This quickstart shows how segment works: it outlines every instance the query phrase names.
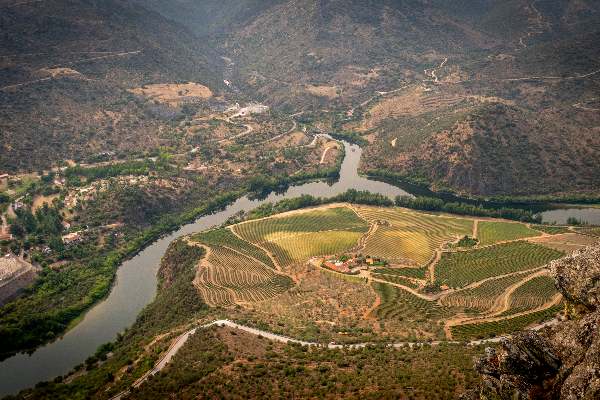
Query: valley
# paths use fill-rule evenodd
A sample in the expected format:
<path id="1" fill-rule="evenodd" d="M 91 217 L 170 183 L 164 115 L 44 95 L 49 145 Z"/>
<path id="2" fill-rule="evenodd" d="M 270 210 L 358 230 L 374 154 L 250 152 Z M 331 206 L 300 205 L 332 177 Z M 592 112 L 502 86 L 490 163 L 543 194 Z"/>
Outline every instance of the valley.
<path id="1" fill-rule="evenodd" d="M 0 0 L 0 211 L 2 219 L 0 258 L 0 395 L 9 398 L 353 398 L 454 399 L 495 386 L 496 369 L 469 360 L 476 354 L 506 351 L 508 337 L 551 337 L 583 310 L 565 289 L 555 260 L 592 252 L 599 240 L 600 212 L 599 118 L 600 0 L 476 0 L 468 7 L 461 1 L 205 0 L 52 0 L 38 1 Z M 532 396 L 536 384 L 518 389 Z"/>

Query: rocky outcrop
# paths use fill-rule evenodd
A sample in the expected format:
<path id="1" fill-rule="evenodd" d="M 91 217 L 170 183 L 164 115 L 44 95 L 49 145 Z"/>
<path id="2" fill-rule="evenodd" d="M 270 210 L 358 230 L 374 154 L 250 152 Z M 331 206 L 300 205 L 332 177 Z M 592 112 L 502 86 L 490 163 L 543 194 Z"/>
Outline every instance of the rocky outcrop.
<path id="1" fill-rule="evenodd" d="M 555 282 L 557 289 L 563 294 L 565 301 L 565 321 L 547 328 L 540 334 L 536 332 L 526 332 L 504 340 L 499 351 L 492 348 L 487 348 L 484 355 L 473 360 L 475 369 L 482 377 L 482 382 L 477 389 L 468 392 L 461 397 L 466 400 L 498 400 L 541 399 L 596 400 L 600 398 L 600 244 L 596 243 L 558 260 L 552 261 L 547 267 Z"/>
<path id="2" fill-rule="evenodd" d="M 7 282 L 3 282 L 0 286 L 0 308 L 9 303 L 15 301 L 25 288 L 34 282 L 38 276 L 34 269 L 30 266 L 23 267 L 21 271 L 14 277 Z"/>

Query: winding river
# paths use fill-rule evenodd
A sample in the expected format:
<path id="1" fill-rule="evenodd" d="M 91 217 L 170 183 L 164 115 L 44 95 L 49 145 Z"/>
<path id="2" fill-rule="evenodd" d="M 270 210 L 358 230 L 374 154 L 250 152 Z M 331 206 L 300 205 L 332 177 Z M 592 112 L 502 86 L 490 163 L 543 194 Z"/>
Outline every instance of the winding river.
<path id="1" fill-rule="evenodd" d="M 334 183 L 312 182 L 290 188 L 283 194 L 271 193 L 268 197 L 258 200 L 251 200 L 245 197 L 239 199 L 224 210 L 204 216 L 155 242 L 119 268 L 117 275 L 117 282 L 107 299 L 88 312 L 83 321 L 61 338 L 39 349 L 32 354 L 19 354 L 0 362 L 0 397 L 9 394 L 15 394 L 22 389 L 34 386 L 37 382 L 51 379 L 56 376 L 65 373 L 94 353 L 98 346 L 104 343 L 115 340 L 117 334 L 132 324 L 140 311 L 153 300 L 156 292 L 156 275 L 160 260 L 170 243 L 179 236 L 201 231 L 223 222 L 230 216 L 242 210 L 249 210 L 267 202 L 272 202 L 307 194 L 324 197 L 329 197 L 346 191 L 351 188 L 383 194 L 393 199 L 396 195 L 415 194 L 423 194 L 423 188 L 388 183 L 384 181 L 366 179 L 356 173 L 362 151 L 360 147 L 344 142 L 346 154 L 340 173 L 340 179 Z M 570 215 L 590 222 L 600 224 L 600 208 L 585 208 L 583 209 L 556 209 L 543 212 L 544 220 L 564 223 Z"/>

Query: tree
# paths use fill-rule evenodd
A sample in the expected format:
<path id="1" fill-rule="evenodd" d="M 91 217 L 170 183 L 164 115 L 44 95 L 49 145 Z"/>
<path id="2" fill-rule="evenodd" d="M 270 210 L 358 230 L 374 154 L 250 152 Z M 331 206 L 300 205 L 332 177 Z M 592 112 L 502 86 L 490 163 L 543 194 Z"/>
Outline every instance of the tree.
<path id="1" fill-rule="evenodd" d="M 10 224 L 10 233 L 15 237 L 19 238 L 23 238 L 25 230 L 22 224 L 19 220 L 12 220 Z"/>

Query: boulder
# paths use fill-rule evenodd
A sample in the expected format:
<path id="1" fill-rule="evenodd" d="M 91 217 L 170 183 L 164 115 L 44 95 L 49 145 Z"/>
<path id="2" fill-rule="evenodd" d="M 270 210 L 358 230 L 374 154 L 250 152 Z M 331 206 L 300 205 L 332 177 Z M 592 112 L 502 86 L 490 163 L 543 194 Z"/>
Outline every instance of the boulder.
<path id="1" fill-rule="evenodd" d="M 493 400 L 552 400 L 556 399 L 585 400 L 600 399 L 600 244 L 596 243 L 547 265 L 550 275 L 554 279 L 556 287 L 565 298 L 566 308 L 566 320 L 550 327 L 546 327 L 541 334 L 534 332 L 525 332 L 503 340 L 499 353 L 491 348 L 486 349 L 485 354 L 473 360 L 474 368 L 482 377 L 482 383 L 479 387 L 464 394 L 461 398 L 465 400 L 486 399 Z"/>

